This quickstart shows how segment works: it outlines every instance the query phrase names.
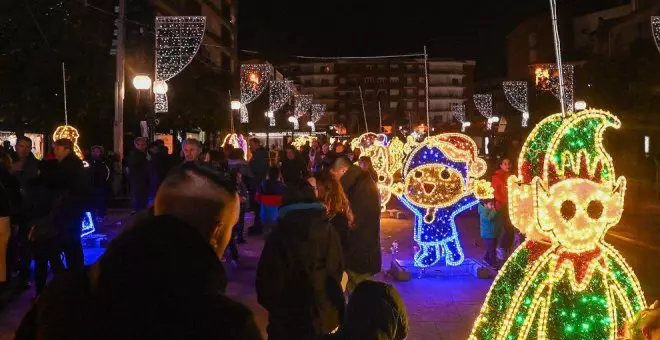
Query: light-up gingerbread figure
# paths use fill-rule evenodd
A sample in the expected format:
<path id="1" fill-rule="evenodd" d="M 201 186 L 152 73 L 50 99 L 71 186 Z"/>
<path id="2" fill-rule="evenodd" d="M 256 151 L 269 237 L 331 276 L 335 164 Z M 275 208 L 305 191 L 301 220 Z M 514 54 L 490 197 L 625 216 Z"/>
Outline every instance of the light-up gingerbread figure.
<path id="1" fill-rule="evenodd" d="M 393 192 L 415 215 L 414 239 L 420 248 L 415 255 L 415 265 L 419 267 L 428 267 L 438 263 L 443 255 L 447 265 L 460 265 L 464 258 L 455 223 L 455 216 L 478 203 L 478 199 L 492 197 L 492 189 L 489 182 L 477 179 L 485 174 L 486 162 L 477 156 L 478 150 L 474 141 L 467 136 L 460 134 L 442 134 L 427 138 L 413 149 L 407 157 L 402 172 L 402 182 L 393 185 Z"/>
<path id="2" fill-rule="evenodd" d="M 53 135 L 53 141 L 56 141 L 60 139 L 67 139 L 71 140 L 74 146 L 74 153 L 82 160 L 84 156 L 78 144 L 78 140 L 80 136 L 78 130 L 72 126 L 66 125 L 58 126 L 55 131 Z"/>
<path id="3" fill-rule="evenodd" d="M 563 117 L 559 114 L 551 115 L 538 124 L 527 139 L 520 156 L 518 175 L 508 178 L 509 210 L 512 223 L 529 237 L 507 261 L 496 278 L 473 328 L 470 339 L 615 339 L 624 329 L 624 324 L 645 306 L 644 296 L 637 279 L 618 251 L 604 241 L 606 231 L 618 223 L 622 213 L 626 181 L 624 177 L 616 178 L 613 161 L 604 148 L 601 137 L 607 127 L 620 128 L 620 121 L 610 113 L 597 110 L 586 110 Z"/>

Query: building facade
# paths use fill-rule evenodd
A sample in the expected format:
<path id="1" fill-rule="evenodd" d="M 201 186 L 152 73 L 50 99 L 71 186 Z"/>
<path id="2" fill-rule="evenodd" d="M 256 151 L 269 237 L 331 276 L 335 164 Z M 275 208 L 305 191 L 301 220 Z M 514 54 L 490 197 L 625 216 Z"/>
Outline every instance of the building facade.
<path id="1" fill-rule="evenodd" d="M 316 125 L 320 126 L 337 123 L 344 124 L 350 132 L 373 131 L 379 131 L 380 125 L 406 125 L 426 122 L 426 83 L 423 59 L 351 59 L 324 61 L 296 62 L 288 63 L 279 67 L 285 76 L 296 81 L 301 92 L 314 94 L 314 102 L 328 105 L 326 118 Z M 428 63 L 429 85 L 429 113 L 432 125 L 438 126 L 452 123 L 451 103 L 467 103 L 473 92 L 475 61 L 468 61 L 444 59 L 430 59 Z"/>

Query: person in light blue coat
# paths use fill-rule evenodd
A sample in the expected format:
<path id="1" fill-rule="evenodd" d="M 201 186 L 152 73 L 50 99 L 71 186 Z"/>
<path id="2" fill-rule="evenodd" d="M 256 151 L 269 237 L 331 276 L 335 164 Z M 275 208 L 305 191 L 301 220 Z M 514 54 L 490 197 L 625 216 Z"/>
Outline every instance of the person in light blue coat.
<path id="1" fill-rule="evenodd" d="M 478 207 L 478 211 L 480 218 L 480 233 L 485 245 L 486 251 L 484 259 L 488 264 L 494 267 L 497 267 L 497 258 L 496 254 L 497 242 L 504 223 L 504 215 L 495 208 L 495 203 L 491 200 L 484 200 L 479 203 Z"/>

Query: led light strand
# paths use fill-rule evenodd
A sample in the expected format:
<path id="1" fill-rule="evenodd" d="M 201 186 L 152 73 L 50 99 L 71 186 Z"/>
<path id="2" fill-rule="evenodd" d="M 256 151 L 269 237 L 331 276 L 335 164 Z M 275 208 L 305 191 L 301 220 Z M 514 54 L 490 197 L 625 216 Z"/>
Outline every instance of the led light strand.
<path id="1" fill-rule="evenodd" d="M 72 126 L 68 125 L 64 125 L 62 126 L 58 126 L 55 131 L 53 135 L 53 141 L 56 141 L 60 139 L 66 139 L 70 140 L 73 144 L 73 151 L 77 157 L 83 160 L 84 156 L 78 144 L 78 140 L 80 135 L 77 129 Z"/>
<path id="2" fill-rule="evenodd" d="M 487 119 L 487 129 L 490 130 L 494 121 L 493 116 L 493 99 L 491 94 L 475 94 L 473 98 L 474 98 L 474 103 L 477 110 L 481 115 Z"/>
<path id="3" fill-rule="evenodd" d="M 244 159 L 247 160 L 248 158 L 248 145 L 247 141 L 243 135 L 235 134 L 236 133 L 231 133 L 226 135 L 223 141 L 222 146 L 223 147 L 230 145 L 237 149 L 243 150 L 244 155 Z"/>
<path id="4" fill-rule="evenodd" d="M 467 121 L 466 116 L 466 109 L 465 104 L 461 103 L 455 103 L 451 104 L 451 110 L 454 117 L 461 125 L 461 132 L 465 132 L 466 128 L 470 126 L 471 125 L 469 121 Z"/>
<path id="5" fill-rule="evenodd" d="M 241 98 L 240 119 L 241 123 L 249 123 L 249 114 L 246 106 L 258 98 L 268 86 L 274 71 L 273 66 L 269 64 L 242 64 L 240 71 L 240 94 Z"/>
<path id="6" fill-rule="evenodd" d="M 311 107 L 313 98 L 313 95 L 309 94 L 295 94 L 294 97 L 294 115 L 297 119 L 307 114 Z"/>
<path id="7" fill-rule="evenodd" d="M 407 157 L 402 172 L 402 182 L 391 185 L 391 190 L 400 199 L 403 204 L 415 214 L 415 226 L 414 239 L 421 248 L 415 255 L 415 266 L 428 267 L 440 262 L 442 253 L 445 257 L 445 264 L 453 266 L 460 265 L 464 259 L 455 224 L 455 216 L 477 204 L 479 199 L 492 197 L 492 190 L 484 190 L 486 182 L 472 183 L 485 173 L 486 167 L 485 161 L 477 157 L 477 147 L 475 142 L 466 135 L 449 133 L 426 138 L 423 143 L 416 143 L 414 148 Z M 478 192 L 472 190 L 476 188 Z"/>
<path id="8" fill-rule="evenodd" d="M 274 113 L 283 107 L 289 100 L 292 94 L 292 80 L 276 80 L 270 81 L 269 90 L 269 106 L 268 110 L 269 126 L 275 126 L 276 124 Z"/>
<path id="9" fill-rule="evenodd" d="M 654 41 L 659 52 L 660 52 L 660 16 L 652 16 L 651 19 L 651 25 Z"/>
<path id="10" fill-rule="evenodd" d="M 502 85 L 507 100 L 512 107 L 522 113 L 522 120 L 521 124 L 524 128 L 528 126 L 529 116 L 528 91 L 528 85 L 526 81 L 504 81 Z"/>
<path id="11" fill-rule="evenodd" d="M 202 16 L 156 16 L 155 21 L 155 83 L 161 82 L 166 85 L 165 82 L 171 79 L 185 69 L 197 53 L 203 39 L 206 25 L 206 18 Z M 168 100 L 165 92 L 154 96 L 155 113 L 162 113 L 168 111 Z"/>
<path id="12" fill-rule="evenodd" d="M 315 123 L 319 121 L 324 115 L 326 111 L 326 104 L 312 104 L 311 107 L 311 122 Z"/>
<path id="13" fill-rule="evenodd" d="M 534 74 L 535 72 L 535 82 L 537 90 L 544 91 L 551 91 L 556 98 L 560 99 L 562 93 L 559 78 L 559 70 L 556 64 L 543 64 L 539 65 L 535 65 Z M 563 65 L 562 69 L 563 79 L 563 91 L 564 101 L 562 102 L 565 108 L 565 112 L 568 113 L 574 112 L 574 65 Z"/>

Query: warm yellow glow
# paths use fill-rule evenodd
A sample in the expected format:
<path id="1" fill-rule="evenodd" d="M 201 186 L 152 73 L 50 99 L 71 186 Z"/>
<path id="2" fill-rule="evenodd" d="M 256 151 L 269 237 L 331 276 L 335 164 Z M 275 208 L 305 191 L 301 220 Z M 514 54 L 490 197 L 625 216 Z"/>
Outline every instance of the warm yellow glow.
<path id="1" fill-rule="evenodd" d="M 71 140 L 74 146 L 74 152 L 78 158 L 83 159 L 85 158 L 78 144 L 79 133 L 77 129 L 71 126 L 67 125 L 63 125 L 56 128 L 56 129 L 53 135 L 53 141 L 56 141 L 60 139 L 67 139 Z"/>
<path id="2" fill-rule="evenodd" d="M 295 148 L 299 149 L 303 146 L 304 146 L 308 141 L 310 145 L 315 141 L 317 141 L 317 137 L 309 135 L 301 135 L 296 137 L 292 144 Z"/>
<path id="3" fill-rule="evenodd" d="M 542 81 L 550 78 L 550 73 L 549 69 L 541 67 L 537 67 L 535 70 L 535 84 L 538 86 L 540 83 Z"/>
<path id="4" fill-rule="evenodd" d="M 151 88 L 151 86 L 152 82 L 150 77 L 145 75 L 138 75 L 133 78 L 133 84 L 135 89 L 140 90 L 146 90 L 150 88 Z"/>
<path id="5" fill-rule="evenodd" d="M 231 145 L 235 148 L 242 149 L 244 152 L 244 157 L 246 160 L 249 158 L 248 151 L 247 141 L 243 135 L 239 135 L 234 133 L 233 133 L 226 135 L 226 136 L 223 141 L 222 146 L 223 147 L 227 145 Z"/>

